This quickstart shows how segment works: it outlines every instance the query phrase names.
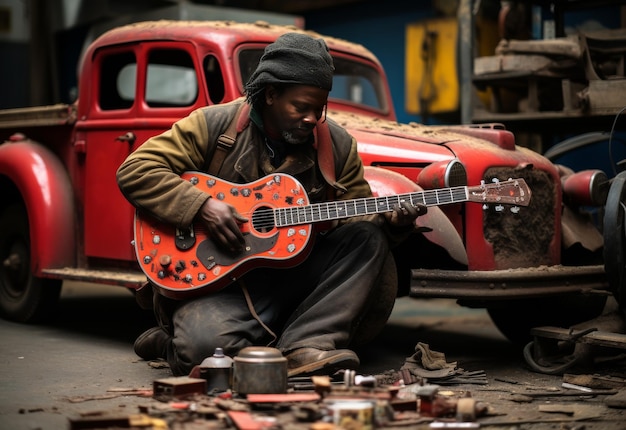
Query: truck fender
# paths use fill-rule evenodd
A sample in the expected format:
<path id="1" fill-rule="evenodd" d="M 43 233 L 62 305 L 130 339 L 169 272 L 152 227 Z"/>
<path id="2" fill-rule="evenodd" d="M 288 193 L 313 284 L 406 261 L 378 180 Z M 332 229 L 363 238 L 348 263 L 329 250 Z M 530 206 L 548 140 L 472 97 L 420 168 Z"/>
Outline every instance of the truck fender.
<path id="1" fill-rule="evenodd" d="M 463 241 L 455 228 L 448 218 L 438 206 L 429 206 L 427 214 L 417 218 L 416 223 L 416 227 L 425 227 L 432 230 L 423 233 L 424 237 L 429 241 L 440 246 L 448 252 L 451 258 L 463 265 L 468 265 L 468 256 Z M 408 193 L 420 192 L 424 189 L 405 176 L 391 170 L 370 166 L 365 166 L 365 177 L 370 185 L 374 196 L 384 196 Z"/>
<path id="2" fill-rule="evenodd" d="M 28 213 L 30 237 L 31 272 L 39 277 L 43 269 L 74 266 L 76 257 L 75 244 L 75 208 L 71 183 L 66 170 L 56 155 L 43 145 L 28 139 L 23 139 L 0 144 L 0 176 L 4 176 L 14 183 L 21 195 Z M 0 228 L 10 228 L 10 226 L 0 226 Z M 6 207 L 6 200 L 1 203 Z"/>

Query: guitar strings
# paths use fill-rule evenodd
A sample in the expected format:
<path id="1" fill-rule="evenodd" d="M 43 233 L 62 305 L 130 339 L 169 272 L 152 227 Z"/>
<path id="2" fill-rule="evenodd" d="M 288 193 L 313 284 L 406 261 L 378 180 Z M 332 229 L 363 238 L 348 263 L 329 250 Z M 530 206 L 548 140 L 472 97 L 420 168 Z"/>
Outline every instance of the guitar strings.
<path id="1" fill-rule="evenodd" d="M 429 190 L 422 192 L 411 193 L 388 196 L 365 198 L 342 201 L 325 202 L 302 206 L 257 210 L 261 214 L 254 219 L 262 220 L 266 217 L 273 220 L 275 213 L 283 212 L 288 213 L 315 214 L 326 213 L 328 217 L 338 217 L 354 215 L 349 211 L 352 208 L 364 214 L 379 213 L 393 210 L 395 205 L 408 200 L 412 205 L 417 203 L 429 205 L 433 204 L 450 203 L 456 201 L 464 201 L 466 198 L 466 187 L 457 187 L 448 189 L 443 192 L 440 190 Z"/>
<path id="2" fill-rule="evenodd" d="M 365 215 L 391 211 L 398 204 L 405 201 L 415 204 L 440 204 L 443 197 L 447 203 L 466 199 L 466 187 L 456 187 L 444 191 L 442 196 L 442 190 L 429 190 L 421 192 L 341 201 L 326 202 L 303 206 L 278 208 L 262 208 L 252 213 L 253 226 L 258 229 L 267 229 L 276 226 L 301 224 L 332 219 L 344 218 L 356 215 Z"/>

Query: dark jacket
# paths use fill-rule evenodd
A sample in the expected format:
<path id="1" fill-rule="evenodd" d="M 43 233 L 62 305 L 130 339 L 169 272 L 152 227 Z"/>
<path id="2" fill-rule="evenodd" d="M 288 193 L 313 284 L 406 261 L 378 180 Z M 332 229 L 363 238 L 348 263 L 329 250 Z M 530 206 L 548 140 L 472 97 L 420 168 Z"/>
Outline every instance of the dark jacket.
<path id="1" fill-rule="evenodd" d="M 187 181 L 181 180 L 180 175 L 187 171 L 203 171 L 209 164 L 206 159 L 212 156 L 218 137 L 228 128 L 244 98 L 228 103 L 199 109 L 174 124 L 171 129 L 148 140 L 130 155 L 117 171 L 117 180 L 121 190 L 132 204 L 159 219 L 179 227 L 185 227 L 191 224 L 200 208 L 209 196 Z M 336 185 L 332 187 L 326 182 L 317 165 L 316 151 L 312 146 L 302 145 L 277 168 L 272 167 L 263 133 L 251 122 L 237 137 L 236 142 L 229 152 L 216 176 L 234 183 L 248 183 L 274 172 L 288 173 L 299 180 L 307 191 L 311 202 L 317 202 L 333 199 L 351 199 L 371 196 L 371 190 L 364 176 L 363 164 L 358 154 L 356 141 L 341 126 L 326 118 L 332 139 L 335 168 Z M 381 223 L 381 216 L 369 216 L 370 220 Z"/>

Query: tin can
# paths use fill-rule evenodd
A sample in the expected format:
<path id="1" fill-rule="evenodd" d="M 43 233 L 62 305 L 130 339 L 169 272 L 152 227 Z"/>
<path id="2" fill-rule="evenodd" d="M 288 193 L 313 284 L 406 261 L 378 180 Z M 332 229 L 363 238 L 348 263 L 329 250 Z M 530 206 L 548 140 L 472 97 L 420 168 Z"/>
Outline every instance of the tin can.
<path id="1" fill-rule="evenodd" d="M 372 430 L 374 427 L 374 402 L 367 400 L 348 399 L 344 400 L 335 400 L 327 402 L 327 406 L 330 418 L 335 426 L 345 429 L 358 430 Z"/>
<path id="2" fill-rule="evenodd" d="M 287 390 L 287 360 L 278 349 L 267 347 L 247 347 L 242 349 L 234 359 L 234 391 L 240 394 L 270 394 L 285 393 Z"/>

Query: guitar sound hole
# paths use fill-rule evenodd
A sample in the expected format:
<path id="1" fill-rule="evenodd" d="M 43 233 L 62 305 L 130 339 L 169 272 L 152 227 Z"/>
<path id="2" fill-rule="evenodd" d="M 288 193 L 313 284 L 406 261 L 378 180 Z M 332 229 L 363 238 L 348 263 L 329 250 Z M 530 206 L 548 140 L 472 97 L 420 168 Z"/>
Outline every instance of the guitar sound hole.
<path id="1" fill-rule="evenodd" d="M 264 233 L 270 232 L 275 227 L 273 210 L 269 207 L 261 206 L 255 210 L 252 216 L 252 226 L 257 232 Z"/>

